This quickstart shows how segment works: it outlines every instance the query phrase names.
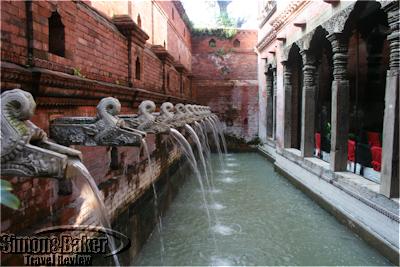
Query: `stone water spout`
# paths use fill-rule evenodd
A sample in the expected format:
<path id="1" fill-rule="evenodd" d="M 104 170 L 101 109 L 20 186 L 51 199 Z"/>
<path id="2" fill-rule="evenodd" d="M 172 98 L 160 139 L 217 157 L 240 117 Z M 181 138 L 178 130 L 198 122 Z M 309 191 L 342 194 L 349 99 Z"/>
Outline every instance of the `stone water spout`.
<path id="1" fill-rule="evenodd" d="M 102 98 L 97 107 L 97 117 L 65 117 L 54 119 L 50 125 L 50 136 L 59 143 L 66 145 L 100 146 L 141 146 L 141 140 L 145 137 L 146 133 L 142 131 L 131 128 L 123 119 L 117 116 L 120 113 L 121 105 L 118 99 L 112 97 Z"/>
<path id="2" fill-rule="evenodd" d="M 51 142 L 44 131 L 38 127 L 29 120 L 35 112 L 36 104 L 31 94 L 25 91 L 18 89 L 12 89 L 1 94 L 1 169 L 2 175 L 9 176 L 44 177 L 53 177 L 61 180 L 65 178 L 68 158 L 77 158 L 81 159 L 81 154 L 79 151 Z"/>
<path id="3" fill-rule="evenodd" d="M 189 124 L 194 122 L 195 120 L 194 116 L 193 115 L 190 111 L 188 111 L 186 106 L 184 104 L 180 103 L 179 103 L 175 105 L 175 109 L 174 120 L 183 124 Z"/>
<path id="4" fill-rule="evenodd" d="M 166 102 L 161 106 L 161 110 L 160 114 L 154 113 L 156 109 L 156 106 L 154 102 L 149 100 L 144 100 L 139 106 L 139 110 L 138 114 L 130 115 L 122 115 L 118 117 L 123 119 L 128 126 L 135 129 L 149 133 L 155 133 L 153 134 L 162 133 L 169 133 L 170 127 L 167 122 L 168 118 L 168 112 L 169 106 Z"/>

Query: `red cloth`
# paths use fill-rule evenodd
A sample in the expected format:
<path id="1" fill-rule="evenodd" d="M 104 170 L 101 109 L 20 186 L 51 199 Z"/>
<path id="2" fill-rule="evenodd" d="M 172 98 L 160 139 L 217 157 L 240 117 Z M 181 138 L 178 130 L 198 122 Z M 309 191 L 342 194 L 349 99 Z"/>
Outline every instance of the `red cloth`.
<path id="1" fill-rule="evenodd" d="M 349 161 L 353 161 L 354 163 L 355 159 L 355 145 L 356 145 L 355 141 L 351 140 L 348 140 L 348 159 Z"/>
<path id="2" fill-rule="evenodd" d="M 371 147 L 374 146 L 381 147 L 381 141 L 380 143 L 379 133 L 375 132 L 367 132 L 368 139 L 368 143 Z"/>
<path id="3" fill-rule="evenodd" d="M 315 133 L 315 142 L 317 155 L 320 155 L 321 147 L 321 137 L 320 133 Z"/>
<path id="4" fill-rule="evenodd" d="M 377 146 L 372 146 L 371 148 L 372 160 L 371 164 L 374 170 L 377 171 L 381 171 L 381 162 L 382 152 L 382 148 Z"/>

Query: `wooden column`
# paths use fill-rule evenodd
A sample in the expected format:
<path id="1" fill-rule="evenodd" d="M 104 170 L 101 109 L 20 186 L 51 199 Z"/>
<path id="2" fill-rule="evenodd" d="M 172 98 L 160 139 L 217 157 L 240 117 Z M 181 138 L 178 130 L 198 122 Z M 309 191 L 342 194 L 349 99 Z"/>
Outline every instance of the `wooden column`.
<path id="1" fill-rule="evenodd" d="M 267 136 L 268 138 L 272 138 L 273 130 L 273 101 L 272 97 L 273 83 L 273 79 L 271 70 L 269 70 L 265 72 L 266 80 L 266 93 L 267 97 L 266 110 L 266 130 Z"/>
<path id="2" fill-rule="evenodd" d="M 291 105 L 292 93 L 291 74 L 291 70 L 289 65 L 287 61 L 283 61 L 281 62 L 284 68 L 283 74 L 284 94 L 284 143 L 283 141 L 284 148 L 290 148 L 291 146 L 292 137 L 291 130 L 291 119 L 292 109 Z"/>
<path id="3" fill-rule="evenodd" d="M 399 2 L 395 1 L 384 8 L 388 15 L 388 21 L 392 32 L 387 38 L 390 44 L 390 58 L 389 69 L 387 73 L 385 95 L 385 106 L 383 130 L 383 136 L 381 179 L 380 192 L 388 197 L 399 197 L 399 130 L 399 88 L 400 84 L 399 80 L 400 54 L 399 26 L 400 22 L 399 9 Z"/>
<path id="4" fill-rule="evenodd" d="M 301 153 L 302 157 L 309 157 L 313 156 L 314 150 L 315 116 L 315 108 L 316 86 L 315 75 L 316 71 L 315 60 L 314 56 L 307 50 L 302 50 L 300 53 L 303 59 L 303 84 L 302 103 L 301 126 Z"/>
<path id="5" fill-rule="evenodd" d="M 333 55 L 333 75 L 332 90 L 331 135 L 331 153 L 330 151 L 331 159 L 330 165 L 332 171 L 345 171 L 347 168 L 347 155 L 348 151 L 347 147 L 349 128 L 349 82 L 347 79 L 347 63 L 348 57 L 347 53 L 348 49 L 347 40 L 344 38 L 342 33 L 334 33 L 327 36 L 332 45 Z"/>
<path id="6" fill-rule="evenodd" d="M 275 141 L 276 137 L 276 121 L 277 103 L 276 105 L 277 97 L 277 70 L 275 67 L 273 70 L 273 138 Z"/>

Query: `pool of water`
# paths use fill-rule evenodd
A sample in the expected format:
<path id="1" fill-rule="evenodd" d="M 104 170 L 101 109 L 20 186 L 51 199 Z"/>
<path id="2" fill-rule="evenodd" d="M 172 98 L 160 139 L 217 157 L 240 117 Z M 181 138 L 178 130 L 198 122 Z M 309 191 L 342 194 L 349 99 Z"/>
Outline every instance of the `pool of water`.
<path id="1" fill-rule="evenodd" d="M 160 237 L 158 231 L 154 231 L 140 253 L 132 263 L 136 265 L 390 265 L 389 261 L 372 248 L 304 194 L 293 186 L 282 176 L 274 172 L 273 165 L 256 153 L 225 154 L 226 167 L 223 169 L 218 166 L 218 157 L 213 154 L 214 170 L 214 189 L 206 191 L 212 223 L 208 222 L 199 185 L 194 176 L 184 184 L 162 220 L 163 229 L 161 233 L 165 249 L 160 249 Z"/>

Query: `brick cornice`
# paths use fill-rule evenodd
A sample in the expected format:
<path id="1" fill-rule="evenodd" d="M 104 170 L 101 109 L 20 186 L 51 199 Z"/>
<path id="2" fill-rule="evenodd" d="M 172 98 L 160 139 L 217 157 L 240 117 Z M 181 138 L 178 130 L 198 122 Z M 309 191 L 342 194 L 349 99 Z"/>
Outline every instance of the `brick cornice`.
<path id="1" fill-rule="evenodd" d="M 152 52 L 164 63 L 167 63 L 173 65 L 175 60 L 173 56 L 165 49 L 166 48 L 160 45 L 153 45 L 151 48 Z"/>
<path id="2" fill-rule="evenodd" d="M 146 42 L 149 38 L 145 31 L 142 30 L 132 19 L 129 15 L 115 15 L 113 18 L 113 22 L 121 33 L 128 38 L 129 38 L 136 44 L 143 48 Z"/>
<path id="3" fill-rule="evenodd" d="M 176 70 L 180 73 L 184 74 L 188 74 L 189 72 L 185 67 L 184 65 L 179 62 L 174 62 L 174 64 L 173 65 Z"/>
<path id="4" fill-rule="evenodd" d="M 7 82 L 23 84 L 22 89 L 32 92 L 33 96 L 38 100 L 37 104 L 43 106 L 74 106 L 83 105 L 87 106 L 96 105 L 101 98 L 109 96 L 113 96 L 117 98 L 126 105 L 136 105 L 141 101 L 147 99 L 153 100 L 157 103 L 161 103 L 170 100 L 175 103 L 181 102 L 186 103 L 192 100 L 146 90 L 139 88 L 134 88 L 93 80 L 55 71 L 39 68 L 24 68 L 15 64 L 6 62 L 1 62 L 2 82 Z M 2 90 L 7 89 L 13 88 L 2 88 Z"/>

